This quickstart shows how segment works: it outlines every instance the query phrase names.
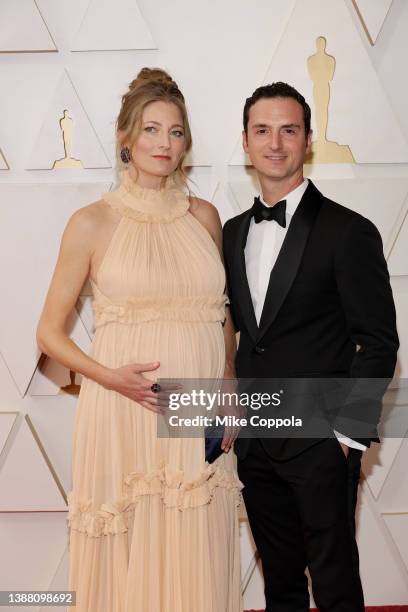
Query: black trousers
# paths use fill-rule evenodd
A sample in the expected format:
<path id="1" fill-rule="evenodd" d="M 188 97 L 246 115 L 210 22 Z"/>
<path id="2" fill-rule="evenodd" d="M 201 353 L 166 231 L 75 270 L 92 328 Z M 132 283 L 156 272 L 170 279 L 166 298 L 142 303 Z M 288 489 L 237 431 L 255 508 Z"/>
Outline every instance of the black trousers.
<path id="1" fill-rule="evenodd" d="M 355 539 L 355 512 L 362 451 L 350 448 L 347 459 L 336 438 L 321 440 L 300 454 L 286 461 L 277 461 L 268 452 L 267 440 L 253 439 L 246 457 L 238 461 L 239 476 L 244 485 L 243 493 L 253 537 L 261 558 L 265 584 L 266 612 L 309 612 L 309 595 L 305 570 L 308 566 L 312 582 L 313 597 L 320 612 L 364 612 L 364 601 L 359 572 L 359 561 L 357 545 Z"/>

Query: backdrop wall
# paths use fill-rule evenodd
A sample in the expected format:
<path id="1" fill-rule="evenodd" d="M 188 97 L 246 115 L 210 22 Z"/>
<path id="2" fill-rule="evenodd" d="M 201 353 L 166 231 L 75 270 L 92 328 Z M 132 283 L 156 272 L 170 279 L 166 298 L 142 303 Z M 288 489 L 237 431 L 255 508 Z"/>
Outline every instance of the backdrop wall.
<path id="1" fill-rule="evenodd" d="M 96 200 L 115 183 L 115 123 L 121 95 L 142 66 L 162 66 L 175 77 L 187 100 L 195 142 L 190 161 L 193 192 L 216 203 L 223 221 L 249 207 L 258 187 L 240 145 L 242 107 L 246 97 L 260 84 L 284 79 L 299 88 L 311 102 L 318 157 L 304 169 L 326 195 L 368 216 L 380 228 L 392 278 L 401 344 L 396 382 L 386 398 L 385 414 L 407 414 L 408 389 L 403 380 L 408 377 L 408 133 L 406 61 L 408 50 L 408 5 L 406 0 L 221 0 L 172 0 L 0 0 L 0 276 L 2 285 L 0 347 L 0 589 L 66 589 L 67 579 L 66 493 L 70 490 L 71 439 L 79 379 L 49 360 L 41 360 L 35 341 L 35 329 L 56 258 L 62 230 L 74 210 Z M 401 425 L 400 438 L 389 438 L 365 454 L 358 512 L 361 570 L 367 604 L 408 604 L 408 445 L 405 426 Z M 262 580 L 246 520 L 242 520 L 242 572 L 245 608 L 260 608 L 264 605 Z M 89 348 L 93 330 L 89 287 L 85 287 L 71 321 L 72 336 L 85 351 Z M 325 110 L 320 93 L 328 80 L 329 57 L 335 59 L 325 135 L 317 119 Z M 68 168 L 53 167 L 56 161 L 69 157 L 80 161 Z M 315 41 L 324 36 L 326 50 L 319 55 Z M 64 127 L 66 151 L 60 122 L 66 111 Z M 311 68 L 310 57 L 317 58 L 318 69 Z M 387 419 L 382 430 L 387 437 Z"/>

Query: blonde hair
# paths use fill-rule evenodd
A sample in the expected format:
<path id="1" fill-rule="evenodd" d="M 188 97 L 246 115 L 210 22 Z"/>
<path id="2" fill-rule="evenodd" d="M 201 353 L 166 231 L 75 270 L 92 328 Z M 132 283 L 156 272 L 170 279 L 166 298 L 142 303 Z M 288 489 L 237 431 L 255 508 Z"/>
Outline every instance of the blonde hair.
<path id="1" fill-rule="evenodd" d="M 183 168 L 183 162 L 192 145 L 192 137 L 184 97 L 177 84 L 168 73 L 161 69 L 144 67 L 130 84 L 128 90 L 122 97 L 122 105 L 116 122 L 117 131 L 121 132 L 120 140 L 129 144 L 129 148 L 132 148 L 141 131 L 143 111 L 148 104 L 157 101 L 162 101 L 175 104 L 180 111 L 184 128 L 185 150 L 174 173 L 174 178 L 185 187 L 187 178 Z M 117 152 L 118 162 L 120 159 L 120 144 L 118 141 Z"/>

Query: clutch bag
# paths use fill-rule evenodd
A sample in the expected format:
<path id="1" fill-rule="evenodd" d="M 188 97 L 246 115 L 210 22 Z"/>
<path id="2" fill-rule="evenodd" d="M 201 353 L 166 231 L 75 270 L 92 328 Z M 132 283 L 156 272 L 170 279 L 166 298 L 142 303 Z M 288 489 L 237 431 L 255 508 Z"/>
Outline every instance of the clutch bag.
<path id="1" fill-rule="evenodd" d="M 221 446 L 224 434 L 225 427 L 222 425 L 212 425 L 204 429 L 205 437 L 205 459 L 208 463 L 212 463 L 224 452 Z"/>

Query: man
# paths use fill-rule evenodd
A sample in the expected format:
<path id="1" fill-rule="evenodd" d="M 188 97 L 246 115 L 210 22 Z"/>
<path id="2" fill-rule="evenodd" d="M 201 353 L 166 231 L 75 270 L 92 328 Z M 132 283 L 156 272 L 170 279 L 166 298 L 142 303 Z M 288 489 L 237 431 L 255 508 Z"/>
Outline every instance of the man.
<path id="1" fill-rule="evenodd" d="M 261 191 L 252 208 L 227 222 L 224 229 L 224 247 L 232 313 L 240 338 L 236 361 L 237 377 L 257 379 L 280 377 L 357 379 L 389 379 L 393 376 L 398 346 L 393 299 L 380 236 L 374 225 L 362 216 L 325 198 L 312 183 L 303 177 L 303 162 L 311 149 L 310 108 L 301 94 L 285 83 L 275 83 L 257 89 L 245 102 L 243 144 L 258 175 Z M 263 565 L 267 612 L 305 612 L 310 609 L 305 567 L 309 569 L 314 597 L 320 612 L 363 612 L 364 602 L 359 573 L 354 517 L 362 451 L 378 438 L 376 433 L 356 439 L 354 425 L 363 422 L 366 417 L 359 414 L 365 402 L 346 398 L 334 412 L 327 411 L 332 436 L 294 439 L 239 438 L 235 446 L 245 502 L 252 531 Z M 373 432 L 379 420 L 381 402 L 372 399 Z"/>

